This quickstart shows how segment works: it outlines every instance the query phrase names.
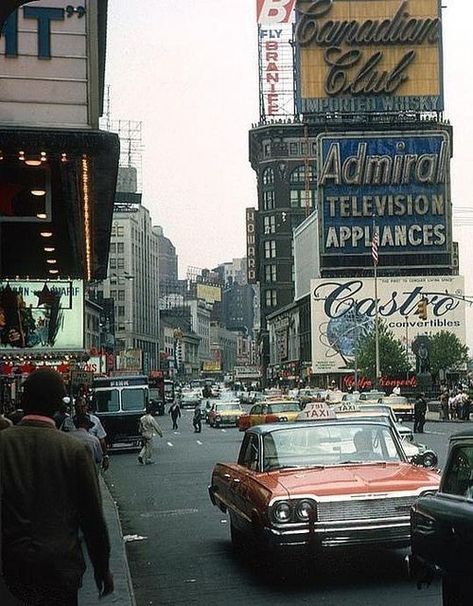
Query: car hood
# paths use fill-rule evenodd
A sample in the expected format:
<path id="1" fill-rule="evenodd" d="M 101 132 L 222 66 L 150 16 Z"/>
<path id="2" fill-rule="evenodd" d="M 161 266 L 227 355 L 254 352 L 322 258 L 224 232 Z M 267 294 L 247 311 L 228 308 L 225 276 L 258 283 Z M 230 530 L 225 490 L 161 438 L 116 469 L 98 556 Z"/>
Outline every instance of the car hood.
<path id="1" fill-rule="evenodd" d="M 405 463 L 400 464 L 375 465 L 371 464 L 330 467 L 322 469 L 302 469 L 271 472 L 267 475 L 277 474 L 278 483 L 291 497 L 300 494 L 312 494 L 318 496 L 342 495 L 412 491 L 422 488 L 437 488 L 441 478 L 436 472 Z"/>

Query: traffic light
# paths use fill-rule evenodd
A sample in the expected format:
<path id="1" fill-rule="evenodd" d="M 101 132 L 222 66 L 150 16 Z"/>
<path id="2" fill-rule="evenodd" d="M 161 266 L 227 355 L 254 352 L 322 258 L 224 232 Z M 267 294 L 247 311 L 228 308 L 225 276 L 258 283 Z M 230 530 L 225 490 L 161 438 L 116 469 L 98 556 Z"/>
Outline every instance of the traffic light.
<path id="1" fill-rule="evenodd" d="M 427 320 L 428 315 L 427 313 L 427 309 L 428 301 L 427 299 L 423 297 L 418 303 L 417 305 L 417 309 L 415 313 L 415 314 L 419 316 L 419 319 L 423 320 Z"/>

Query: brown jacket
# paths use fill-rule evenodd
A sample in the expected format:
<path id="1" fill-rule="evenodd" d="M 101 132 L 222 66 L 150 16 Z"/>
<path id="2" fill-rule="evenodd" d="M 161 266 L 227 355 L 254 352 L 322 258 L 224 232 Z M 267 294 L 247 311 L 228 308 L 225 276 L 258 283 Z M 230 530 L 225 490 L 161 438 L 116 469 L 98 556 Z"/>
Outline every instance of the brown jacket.
<path id="1" fill-rule="evenodd" d="M 2 525 L 2 550 L 3 570 L 5 577 L 27 584 L 50 585 L 73 589 L 79 587 L 85 566 L 79 540 L 79 528 L 83 532 L 90 558 L 96 572 L 102 575 L 108 570 L 110 546 L 107 528 L 103 515 L 99 485 L 94 465 L 86 446 L 72 437 L 39 420 L 24 421 L 19 425 L 0 431 L 0 478 Z"/>

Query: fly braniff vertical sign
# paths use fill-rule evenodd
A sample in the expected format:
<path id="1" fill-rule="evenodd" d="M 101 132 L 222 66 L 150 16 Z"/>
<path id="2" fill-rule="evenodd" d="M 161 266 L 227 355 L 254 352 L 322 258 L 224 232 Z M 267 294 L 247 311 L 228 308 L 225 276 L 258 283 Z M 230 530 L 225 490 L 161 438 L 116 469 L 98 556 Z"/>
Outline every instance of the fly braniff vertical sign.
<path id="1" fill-rule="evenodd" d="M 256 6 L 258 29 L 259 75 L 260 117 L 262 121 L 276 117 L 293 116 L 294 108 L 293 31 L 295 0 L 256 0 Z"/>
<path id="2" fill-rule="evenodd" d="M 443 110 L 443 97 L 441 47 L 441 6 L 439 0 L 298 0 L 296 7 L 296 24 L 295 39 L 297 48 L 298 112 L 304 114 L 315 114 L 336 112 L 350 114 L 411 111 L 418 112 L 439 112 Z"/>

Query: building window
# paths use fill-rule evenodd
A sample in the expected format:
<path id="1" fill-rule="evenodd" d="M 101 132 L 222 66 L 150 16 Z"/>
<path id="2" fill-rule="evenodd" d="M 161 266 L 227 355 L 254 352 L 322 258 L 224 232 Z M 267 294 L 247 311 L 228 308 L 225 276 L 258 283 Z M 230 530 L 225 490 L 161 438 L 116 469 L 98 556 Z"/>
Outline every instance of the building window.
<path id="1" fill-rule="evenodd" d="M 125 307 L 123 306 L 118 306 L 118 317 L 121 318 L 125 316 Z"/>
<path id="2" fill-rule="evenodd" d="M 266 307 L 275 307 L 277 304 L 277 291 L 274 289 L 270 289 L 268 290 L 267 290 L 265 295 L 266 301 Z"/>
<path id="3" fill-rule="evenodd" d="M 264 217 L 264 233 L 265 235 L 275 233 L 276 227 L 276 217 L 277 216 L 273 215 L 272 216 L 268 216 Z"/>
<path id="4" fill-rule="evenodd" d="M 264 255 L 267 259 L 276 257 L 276 241 L 272 240 L 270 241 L 265 241 L 264 246 Z"/>
<path id="5" fill-rule="evenodd" d="M 124 235 L 124 226 L 118 225 L 112 225 L 111 235 L 115 237 L 123 237 Z"/>
<path id="6" fill-rule="evenodd" d="M 276 282 L 277 280 L 277 266 L 273 264 L 271 265 L 266 265 L 265 268 L 265 278 L 266 282 Z"/>
<path id="7" fill-rule="evenodd" d="M 110 292 L 110 296 L 112 299 L 116 299 L 117 295 L 117 291 L 115 290 L 111 290 Z"/>
<path id="8" fill-rule="evenodd" d="M 274 170 L 271 168 L 267 168 L 263 171 L 262 178 L 263 185 L 273 185 L 274 183 Z"/>
<path id="9" fill-rule="evenodd" d="M 306 200 L 308 200 L 308 207 L 312 208 L 313 204 L 313 193 L 311 189 L 307 192 L 303 189 L 291 189 L 290 192 L 290 202 L 291 208 L 306 208 Z"/>
<path id="10" fill-rule="evenodd" d="M 116 269 L 116 258 L 112 257 L 110 259 L 110 269 Z"/>
<path id="11" fill-rule="evenodd" d="M 270 157 L 271 153 L 271 144 L 269 143 L 265 143 L 263 147 L 264 157 Z"/>
<path id="12" fill-rule="evenodd" d="M 299 146 L 297 142 L 290 142 L 290 146 L 289 151 L 290 155 L 295 156 L 297 156 L 299 152 Z"/>
<path id="13" fill-rule="evenodd" d="M 274 191 L 266 191 L 264 192 L 263 193 L 263 206 L 264 210 L 269 210 L 274 209 L 274 205 L 275 197 Z"/>
<path id="14" fill-rule="evenodd" d="M 117 260 L 117 268 L 120 269 L 124 269 L 124 259 L 122 256 L 120 259 L 120 256 Z"/>
<path id="15" fill-rule="evenodd" d="M 119 290 L 118 293 L 118 300 L 121 301 L 125 301 L 125 291 L 123 290 Z"/>
<path id="16" fill-rule="evenodd" d="M 117 245 L 117 253 L 124 253 L 124 242 L 118 242 Z"/>
<path id="17" fill-rule="evenodd" d="M 291 279 L 294 284 L 295 282 L 295 268 L 294 263 L 291 267 Z"/>
<path id="18" fill-rule="evenodd" d="M 300 165 L 291 172 L 290 177 L 290 183 L 294 183 L 305 184 L 305 165 Z M 311 181 L 315 181 L 315 170 L 313 166 L 309 164 L 309 177 Z"/>
<path id="19" fill-rule="evenodd" d="M 111 243 L 110 246 L 110 253 L 116 253 L 116 245 L 115 243 Z"/>

